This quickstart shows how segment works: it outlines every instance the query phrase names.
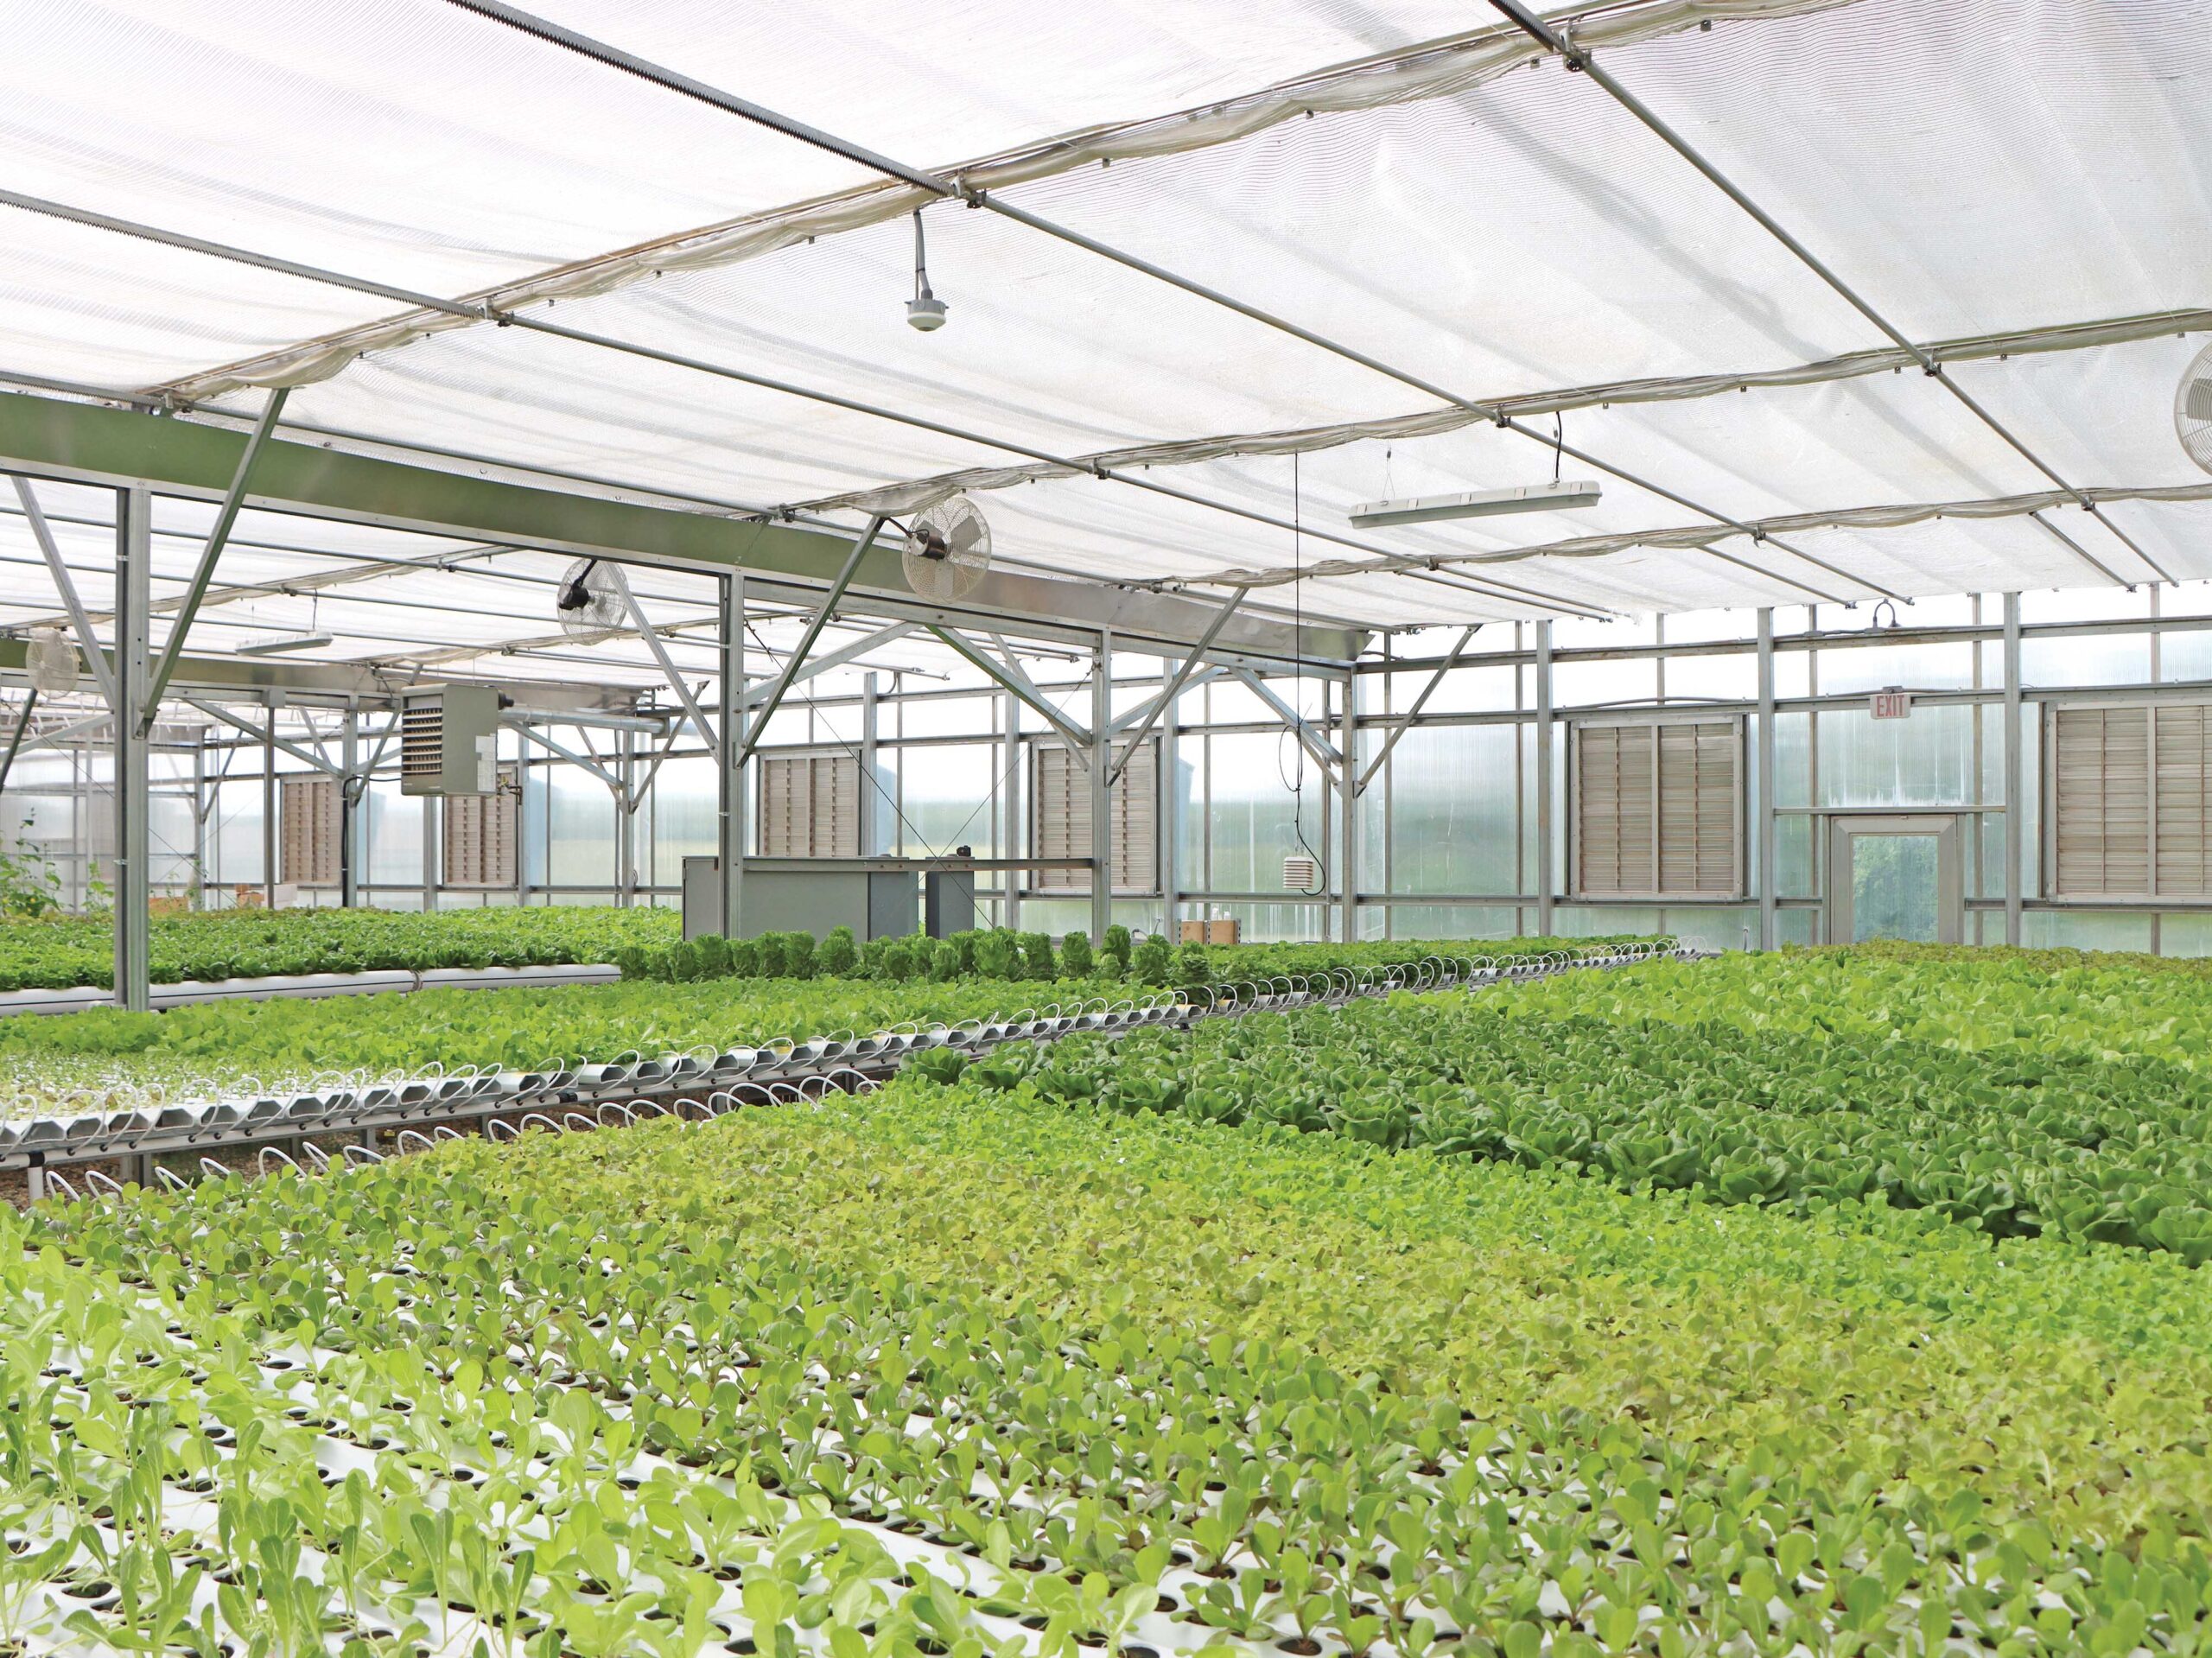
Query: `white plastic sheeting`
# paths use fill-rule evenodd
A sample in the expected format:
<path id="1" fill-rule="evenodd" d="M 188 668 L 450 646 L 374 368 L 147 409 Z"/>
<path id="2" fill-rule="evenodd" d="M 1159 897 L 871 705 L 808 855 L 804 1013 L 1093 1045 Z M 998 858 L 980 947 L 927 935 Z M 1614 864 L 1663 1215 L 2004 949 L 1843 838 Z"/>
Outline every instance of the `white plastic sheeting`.
<path id="1" fill-rule="evenodd" d="M 260 8 L 114 0 L 37 9 L 0 72 L 10 188 L 444 296 L 489 293 L 575 327 L 963 429 L 957 436 L 689 368 L 489 325 L 392 315 L 389 302 L 13 212 L 0 255 L 9 371 L 137 388 L 174 386 L 250 411 L 253 384 L 297 383 L 290 417 L 756 506 L 919 505 L 959 480 L 976 486 L 1008 562 L 1123 581 L 1265 581 L 1267 602 L 1391 626 L 1579 610 L 1669 610 L 2212 575 L 2203 485 L 2172 438 L 2171 391 L 2212 298 L 2212 0 L 1646 0 L 1569 17 L 1575 38 L 1916 341 L 1962 340 L 1945 372 L 2069 485 L 2092 491 L 2154 568 L 1890 346 L 1872 324 L 1594 85 L 1477 6 L 1321 0 L 1266 15 L 1221 0 L 1039 13 L 984 0 L 919 13 L 879 0 L 733 11 L 671 0 L 546 0 L 554 20 L 996 196 L 1332 338 L 1466 402 L 1474 411 L 990 213 L 931 206 L 931 271 L 952 323 L 927 337 L 906 328 L 912 187 L 434 0 L 380 0 L 306 26 Z M 1357 501 L 1536 481 L 1555 458 L 1478 412 L 1514 399 L 1561 407 L 1566 441 L 1657 487 L 1610 478 L 1592 510 L 1355 533 L 1344 514 Z M 286 625 L 314 602 L 360 656 L 403 654 L 402 586 L 471 612 L 448 646 L 538 636 L 528 605 L 491 606 L 477 576 L 434 570 L 254 603 Z M 1136 476 L 1308 528 L 1304 536 L 1052 465 L 1106 451 Z M 280 553 L 238 547 L 222 579 L 245 580 Z M 209 643 L 249 613 L 241 603 L 208 613 Z M 1715 518 L 1758 523 L 1787 544 L 1724 531 Z M 632 640 L 593 648 L 626 672 Z"/>

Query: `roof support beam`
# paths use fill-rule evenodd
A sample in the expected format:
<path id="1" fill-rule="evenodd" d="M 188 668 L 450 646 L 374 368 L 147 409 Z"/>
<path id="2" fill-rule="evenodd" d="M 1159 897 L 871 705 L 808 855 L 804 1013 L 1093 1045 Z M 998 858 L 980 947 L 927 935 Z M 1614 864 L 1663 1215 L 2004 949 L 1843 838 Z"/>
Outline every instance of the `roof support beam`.
<path id="1" fill-rule="evenodd" d="M 772 717 L 795 681 L 796 677 L 886 521 L 880 515 L 871 520 L 863 534 L 854 544 L 849 556 L 791 654 L 755 720 L 752 720 L 747 740 L 733 765 L 741 770 L 757 748 Z M 715 746 L 709 733 L 709 746 Z"/>
<path id="2" fill-rule="evenodd" d="M 92 625 L 28 479 L 19 474 L 13 480 L 22 511 L 70 618 L 90 672 L 111 710 L 119 706 L 117 683 L 93 631 Z"/>
<path id="3" fill-rule="evenodd" d="M 1046 699 L 1010 655 L 1003 660 L 993 657 L 952 629 L 939 626 L 930 629 L 938 638 L 1046 720 L 1071 750 L 1087 750 L 1093 738 L 1088 727 L 1062 712 Z"/>
<path id="4" fill-rule="evenodd" d="M 1489 0 L 1493 7 L 1565 60 L 1570 68 L 1580 71 L 1745 213 L 1796 259 L 1899 348 L 1911 353 L 1923 370 L 2026 461 L 2089 512 L 2164 581 L 2175 579 L 2130 537 L 2103 516 L 2088 496 L 2073 486 L 1981 403 L 1944 373 L 1941 364 L 1916 344 L 1838 273 L 1759 205 L 1692 144 L 1599 64 L 1593 54 L 1570 42 L 1518 0 Z"/>
<path id="5" fill-rule="evenodd" d="M 141 722 L 142 734 L 151 730 L 161 698 L 175 670 L 223 549 L 242 506 L 253 469 L 289 397 L 288 388 L 272 390 L 257 425 L 248 438 L 170 632 L 166 648 L 151 677 Z"/>
<path id="6" fill-rule="evenodd" d="M 266 445 L 253 477 L 252 502 L 334 518 L 717 575 L 742 567 L 751 592 L 770 591 L 810 605 L 851 547 L 851 534 L 676 510 L 522 485 L 468 473 L 422 467 L 276 439 Z M 141 479 L 163 492 L 219 500 L 234 472 L 245 436 L 226 428 L 27 394 L 0 397 L 0 467 L 110 485 Z M 962 618 L 988 616 L 1018 633 L 1075 640 L 1105 626 L 1132 647 L 1187 648 L 1213 613 L 1210 603 L 1082 581 L 1052 579 L 993 569 L 960 605 Z M 1262 619 L 1243 613 L 1223 635 L 1220 648 L 1255 659 L 1350 661 L 1369 638 L 1363 630 Z M 869 550 L 851 584 L 871 613 L 929 622 L 953 613 L 918 597 L 906 581 L 897 550 L 879 546 Z"/>
<path id="7" fill-rule="evenodd" d="M 832 154 L 944 199 L 984 209 L 1159 281 L 1456 406 L 1478 410 L 1499 427 L 1719 523 L 1735 524 L 1728 517 L 1526 425 L 1493 406 L 1478 403 L 1426 379 L 1243 301 L 941 175 L 915 168 L 499 0 L 449 0 L 453 4 Z M 1903 597 L 1786 543 L 1776 543 L 1784 552 L 1848 583 L 1890 599 Z M 1845 603 L 1848 597 L 1790 582 L 1819 597 Z M 1789 581 L 1772 571 L 1759 570 L 1767 579 Z M 1158 489 L 1165 487 L 1124 476 L 1123 480 Z"/>
<path id="8" fill-rule="evenodd" d="M 1382 560 L 1332 560 L 1302 566 L 1221 571 L 1211 580 L 1251 586 L 1277 586 L 1297 581 L 1386 572 L 1409 573 L 1454 569 L 1469 562 L 1509 562 L 1539 557 L 1596 558 L 1634 549 L 1701 549 L 1728 533 L 1706 525 L 1675 525 L 1573 538 L 1500 551 L 1458 555 L 1402 555 Z M 1847 529 L 1867 530 L 1901 528 L 1946 518 L 1983 520 L 2031 515 L 2068 504 L 2070 492 L 2050 490 L 2017 495 L 1932 503 L 1908 503 L 1848 507 L 1776 517 L 1755 522 L 1774 530 Z M 2083 491 L 2095 502 L 2190 503 L 2212 501 L 2212 482 L 2191 484 L 2112 486 L 2089 486 Z"/>
<path id="9" fill-rule="evenodd" d="M 1754 390 L 1787 390 L 1894 372 L 1917 364 L 1914 352 L 1885 346 L 1777 368 L 1688 376 L 1658 377 L 1518 392 L 1484 401 L 1516 416 L 1544 415 L 1601 406 L 1688 402 Z M 1487 418 L 1480 409 L 1459 407 L 1318 426 L 1215 435 L 1088 452 L 1071 457 L 1082 466 L 1173 467 L 1244 456 L 1281 456 L 1334 448 L 1356 441 L 1400 441 L 1457 432 Z M 1942 363 L 1977 361 L 2074 351 L 2212 331 L 2212 309 L 2189 308 L 1925 342 L 1917 350 Z M 880 487 L 811 499 L 797 505 L 809 513 L 854 510 L 887 498 L 918 508 L 954 492 L 993 491 L 1067 475 L 1041 463 L 946 472 Z"/>

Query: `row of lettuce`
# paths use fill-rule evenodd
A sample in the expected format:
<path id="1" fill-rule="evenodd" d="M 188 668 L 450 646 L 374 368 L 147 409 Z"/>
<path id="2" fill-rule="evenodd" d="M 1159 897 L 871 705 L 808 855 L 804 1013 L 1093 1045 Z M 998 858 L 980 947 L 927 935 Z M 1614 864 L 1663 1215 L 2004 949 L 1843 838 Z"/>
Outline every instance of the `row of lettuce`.
<path id="1" fill-rule="evenodd" d="M 1194 942 L 1173 946 L 1164 934 L 1137 935 L 1123 924 L 1109 925 L 1096 947 L 1084 931 L 1071 931 L 1056 942 L 1048 933 L 998 928 L 960 931 L 941 939 L 921 934 L 857 939 L 851 927 L 839 926 L 820 939 L 805 931 L 769 931 L 742 940 L 707 934 L 661 947 L 626 946 L 614 957 L 625 980 L 682 983 L 728 979 L 857 979 L 884 982 L 1105 981 L 1157 988 L 1198 988 L 1349 970 L 1383 973 L 1442 958 L 1456 962 L 1593 949 L 1630 942 L 1672 943 L 1631 934 L 1575 938 L 1516 938 L 1484 942 L 1421 940 L 1207 946 Z"/>
<path id="2" fill-rule="evenodd" d="M 2212 1396 L 2212 1281 L 2170 1254 L 1982 1233 L 1929 1211 L 1844 1203 L 1798 1214 L 1590 1178 L 1572 1166 L 1417 1154 L 1253 1117 L 1234 1128 L 1180 1111 L 1123 1112 L 970 1073 L 949 1083 L 914 1072 L 868 1097 L 492 1147 L 475 1141 L 311 1181 L 289 1174 L 0 1220 L 0 1363 L 28 1407 L 0 1445 L 12 1573 L 74 1589 L 42 1614 L 111 1649 L 280 1650 L 303 1629 L 384 1650 L 690 1655 L 707 1650 L 887 1658 L 1030 1650 L 1075 1658 L 1078 1642 L 1431 1655 L 1763 1652 L 2188 1653 L 2202 1649 L 2212 1591 L 2202 1401 Z"/>
<path id="3" fill-rule="evenodd" d="M 943 1081 L 969 1069 L 978 1086 L 1212 1123 L 1264 1122 L 1402 1149 L 1595 1174 L 1630 1190 L 1683 1190 L 1711 1203 L 1775 1205 L 1795 1213 L 1866 1204 L 1924 1211 L 1995 1236 L 2040 1235 L 2172 1251 L 2194 1265 L 2212 1259 L 2212 1074 L 2176 1057 L 2165 1004 L 2202 1001 L 2204 977 L 2178 973 L 2131 997 L 2126 1017 L 2101 1005 L 2094 1048 L 2054 1040 L 2065 1026 L 2038 1009 L 2067 995 L 2046 978 L 2002 975 L 1955 959 L 1815 954 L 1775 961 L 1651 965 L 1630 974 L 1562 975 L 1496 996 L 1395 995 L 1386 1001 L 1001 1049 L 970 1066 L 950 1051 L 920 1059 Z M 1839 1007 L 1943 1004 L 1953 1040 L 1927 1031 L 1876 1042 L 1837 1026 Z M 1797 1020 L 1745 1020 L 1751 984 Z M 1990 993 L 1977 1001 L 1962 978 Z"/>
<path id="4" fill-rule="evenodd" d="M 677 940 L 681 922 L 672 911 L 643 907 L 541 906 L 485 907 L 423 912 L 344 908 L 230 909 L 156 915 L 149 922 L 149 978 L 162 983 L 341 972 L 410 971 L 611 962 L 620 950 L 664 948 Z M 0 923 L 0 991 L 67 988 L 112 983 L 113 918 L 97 913 Z"/>
<path id="5" fill-rule="evenodd" d="M 149 1014 L 101 1008 L 54 1017 L 0 1019 L 0 1117 L 56 1116 L 305 1083 L 321 1075 L 385 1077 L 433 1068 L 536 1069 L 552 1062 L 598 1062 L 703 1047 L 716 1050 L 896 1026 L 988 1019 L 1053 1003 L 1134 1000 L 1170 990 L 1095 976 L 1079 980 L 966 978 L 948 981 L 736 978 L 484 990 L 431 989 L 407 995 L 206 1003 Z M 1343 967 L 1376 971 L 1451 946 L 1253 946 L 1234 959 L 1239 980 L 1319 973 Z M 1516 960 L 1555 954 L 1567 941 L 1529 938 L 1482 947 Z M 1214 950 L 1210 970 L 1228 976 L 1230 951 Z"/>
<path id="6" fill-rule="evenodd" d="M 677 912 L 654 907 L 511 905 L 423 912 L 340 908 L 233 909 L 155 916 L 150 924 L 150 979 L 158 983 L 365 971 L 422 971 L 587 963 L 619 965 L 626 979 L 668 983 L 729 978 L 856 978 L 886 982 L 1108 978 L 1154 986 L 1208 982 L 1218 977 L 1397 965 L 1437 952 L 1496 951 L 1564 941 L 1423 942 L 1176 949 L 1163 935 L 1139 938 L 1117 924 L 1096 943 L 1086 935 L 976 930 L 940 940 L 920 935 L 858 941 L 848 927 L 818 938 L 806 931 L 767 932 L 752 939 L 683 938 Z M 98 914 L 0 921 L 0 992 L 99 986 L 112 982 L 112 918 Z"/>

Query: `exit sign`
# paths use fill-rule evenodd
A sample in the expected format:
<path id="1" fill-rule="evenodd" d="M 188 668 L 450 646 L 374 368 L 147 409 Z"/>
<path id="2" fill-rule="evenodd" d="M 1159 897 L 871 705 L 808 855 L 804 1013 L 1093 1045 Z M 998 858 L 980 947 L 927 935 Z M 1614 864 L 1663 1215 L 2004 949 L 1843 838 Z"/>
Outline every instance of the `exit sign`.
<path id="1" fill-rule="evenodd" d="M 1907 718 L 1912 705 L 1910 693 L 1903 690 L 1891 689 L 1872 694 L 1871 701 L 1872 718 L 1878 720 Z"/>

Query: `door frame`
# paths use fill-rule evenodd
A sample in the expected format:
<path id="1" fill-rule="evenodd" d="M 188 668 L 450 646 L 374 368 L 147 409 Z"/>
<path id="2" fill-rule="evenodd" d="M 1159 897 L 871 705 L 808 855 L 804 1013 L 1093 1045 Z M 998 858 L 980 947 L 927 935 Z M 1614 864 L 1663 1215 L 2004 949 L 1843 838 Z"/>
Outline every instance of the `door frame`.
<path id="1" fill-rule="evenodd" d="M 1964 907 L 1960 828 L 1961 813 L 1931 809 L 1871 816 L 1840 816 L 1831 820 L 1828 845 L 1826 940 L 1832 944 L 1853 943 L 1852 880 L 1853 840 L 1861 835 L 1935 835 L 1937 844 L 1936 943 L 1954 945 L 1962 942 Z"/>

